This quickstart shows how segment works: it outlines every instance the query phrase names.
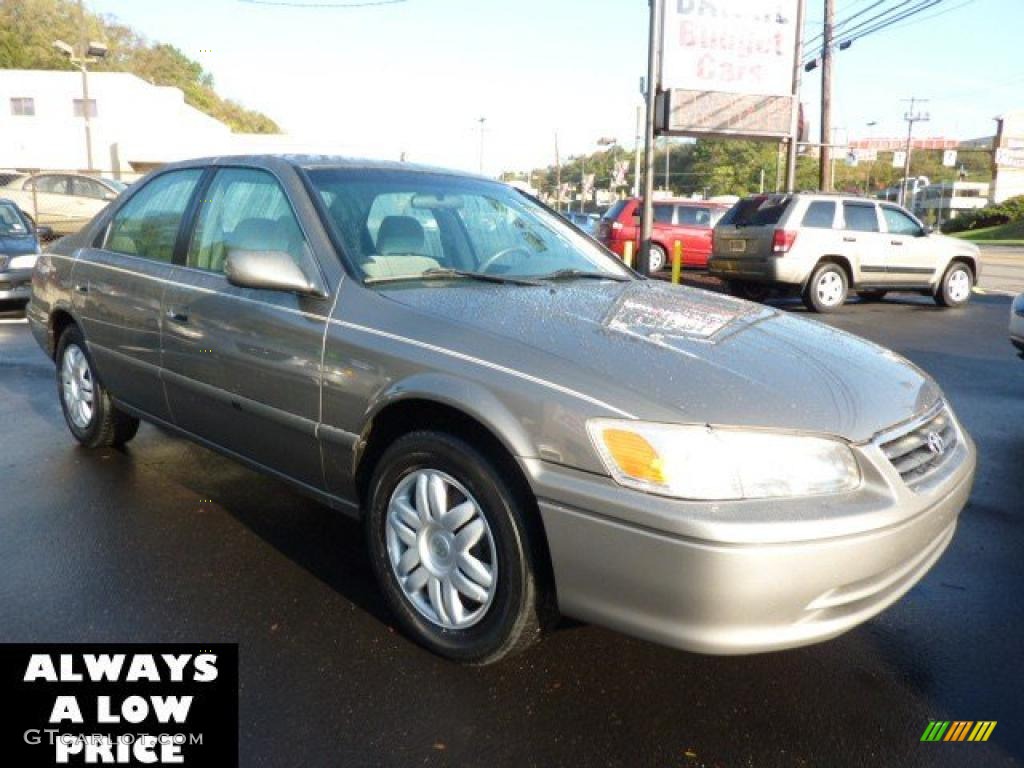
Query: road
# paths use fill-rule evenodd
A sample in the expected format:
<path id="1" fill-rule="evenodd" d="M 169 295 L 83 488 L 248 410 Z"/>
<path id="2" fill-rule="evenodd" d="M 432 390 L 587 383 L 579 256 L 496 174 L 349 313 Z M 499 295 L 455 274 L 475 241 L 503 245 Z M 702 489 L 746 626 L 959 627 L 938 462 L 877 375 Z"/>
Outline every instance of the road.
<path id="1" fill-rule="evenodd" d="M 1012 246 L 984 246 L 982 250 L 982 279 L 978 285 L 984 289 L 1009 292 L 1014 294 L 1024 292 L 1024 247 Z"/>
<path id="2" fill-rule="evenodd" d="M 0 478 L 0 641 L 238 641 L 241 659 L 241 753 L 243 766 L 481 765 L 500 766 L 1018 766 L 1024 764 L 1024 722 L 1019 687 L 1024 677 L 1024 507 L 1020 491 L 1024 462 L 1024 363 L 1005 340 L 1009 298 L 981 294 L 963 311 L 941 311 L 923 297 L 900 297 L 876 304 L 852 303 L 826 321 L 898 350 L 937 378 L 980 448 L 977 484 L 952 546 L 931 573 L 891 610 L 838 639 L 810 648 L 750 657 L 714 658 L 673 651 L 592 626 L 568 623 L 525 655 L 488 669 L 459 668 L 425 653 L 396 632 L 376 592 L 357 526 L 275 482 L 147 425 L 125 451 L 83 451 L 74 445 L 59 415 L 51 364 L 36 347 L 16 314 L 0 321 Z M 918 741 L 930 718 L 999 721 L 989 744 L 923 744 Z M 782 307 L 802 314 L 798 301 Z"/>

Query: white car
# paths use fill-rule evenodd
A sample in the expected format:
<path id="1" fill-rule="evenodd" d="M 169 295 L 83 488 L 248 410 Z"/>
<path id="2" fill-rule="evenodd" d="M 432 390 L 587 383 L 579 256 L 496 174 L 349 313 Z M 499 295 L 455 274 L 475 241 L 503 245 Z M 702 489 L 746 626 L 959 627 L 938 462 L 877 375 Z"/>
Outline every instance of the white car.
<path id="1" fill-rule="evenodd" d="M 804 193 L 753 196 L 739 201 L 715 227 L 709 273 L 727 281 L 735 293 L 754 299 L 769 286 L 779 286 L 801 294 L 809 310 L 828 313 L 841 307 L 852 289 L 865 300 L 879 300 L 890 291 L 911 291 L 932 296 L 940 306 L 957 307 L 967 303 L 980 272 L 979 248 L 970 243 L 932 232 L 908 211 L 892 203 L 851 196 Z"/>
<path id="2" fill-rule="evenodd" d="M 0 188 L 0 196 L 12 200 L 39 225 L 49 226 L 57 236 L 68 235 L 78 231 L 111 201 L 116 199 L 125 186 L 121 182 L 80 174 L 59 172 L 18 175 Z"/>
<path id="3" fill-rule="evenodd" d="M 1016 297 L 1011 306 L 1010 321 L 1009 329 L 1011 342 L 1024 354 L 1024 292 Z"/>

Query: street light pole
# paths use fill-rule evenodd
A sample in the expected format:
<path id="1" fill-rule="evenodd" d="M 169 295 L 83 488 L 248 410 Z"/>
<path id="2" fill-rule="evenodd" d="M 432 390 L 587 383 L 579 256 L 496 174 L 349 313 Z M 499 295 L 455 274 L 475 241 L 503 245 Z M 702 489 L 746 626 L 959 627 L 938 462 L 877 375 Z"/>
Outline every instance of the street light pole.
<path id="1" fill-rule="evenodd" d="M 79 24 L 79 36 L 80 54 L 76 56 L 74 47 L 61 40 L 54 40 L 53 46 L 69 59 L 71 64 L 78 67 L 82 76 L 82 113 L 84 121 L 87 167 L 88 172 L 94 169 L 91 128 L 91 109 L 92 103 L 89 96 L 88 79 L 88 65 L 104 58 L 107 54 L 107 47 L 102 44 L 88 41 L 84 4 L 83 0 L 78 0 Z"/>
<path id="2" fill-rule="evenodd" d="M 821 140 L 819 172 L 819 189 L 824 192 L 832 191 L 833 178 L 831 173 L 832 149 L 832 131 L 831 118 L 832 96 L 833 39 L 834 17 L 834 0 L 824 0 L 824 21 L 822 51 L 821 121 Z"/>
<path id="3" fill-rule="evenodd" d="M 904 118 L 908 124 L 908 129 L 905 153 L 903 178 L 898 197 L 898 201 L 901 206 L 906 207 L 906 190 L 909 179 L 911 164 L 912 142 L 913 127 L 915 122 L 922 121 L 928 121 L 931 117 L 926 113 L 915 112 L 915 104 L 927 102 L 929 100 L 912 97 L 905 101 L 909 101 L 909 109 L 905 114 Z"/>
<path id="4" fill-rule="evenodd" d="M 660 48 L 662 9 L 664 0 L 648 0 L 650 9 L 648 53 L 647 90 L 645 141 L 643 208 L 641 222 L 641 241 L 635 267 L 640 274 L 647 275 L 649 271 L 651 240 L 653 225 L 653 199 L 655 166 L 655 135 L 656 99 L 659 79 L 658 64 L 658 53 Z"/>

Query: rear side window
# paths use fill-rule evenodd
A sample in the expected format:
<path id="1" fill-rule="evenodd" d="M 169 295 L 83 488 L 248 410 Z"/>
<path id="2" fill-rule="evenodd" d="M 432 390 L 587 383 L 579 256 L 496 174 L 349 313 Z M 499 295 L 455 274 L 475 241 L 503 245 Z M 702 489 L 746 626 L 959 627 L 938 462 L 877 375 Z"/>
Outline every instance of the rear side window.
<path id="1" fill-rule="evenodd" d="M 846 230 L 866 232 L 878 232 L 879 228 L 875 205 L 871 204 L 843 202 L 843 208 Z"/>
<path id="2" fill-rule="evenodd" d="M 659 204 L 656 203 L 653 207 L 654 221 L 658 223 L 671 224 L 673 219 L 673 205 Z"/>
<path id="3" fill-rule="evenodd" d="M 778 223 L 785 212 L 791 200 L 789 196 L 761 196 L 742 200 L 734 205 L 719 223 L 723 225 L 730 225 L 739 227 L 748 226 L 770 226 Z"/>
<path id="4" fill-rule="evenodd" d="M 709 208 L 688 205 L 686 206 L 678 206 L 676 214 L 678 224 L 686 226 L 700 226 L 707 227 L 711 225 L 711 213 Z"/>
<path id="5" fill-rule="evenodd" d="M 175 244 L 183 215 L 202 174 L 202 169 L 189 169 L 163 174 L 150 181 L 121 208 L 114 217 L 108 231 L 104 247 L 115 252 L 166 262 L 172 261 Z"/>
<path id="6" fill-rule="evenodd" d="M 229 168 L 219 170 L 204 200 L 188 252 L 187 263 L 190 267 L 218 272 L 222 271 L 230 249 L 254 251 L 279 251 L 287 253 L 306 274 L 311 274 L 311 255 L 298 222 L 285 194 L 273 175 L 263 170 L 241 168 Z"/>
<path id="7" fill-rule="evenodd" d="M 814 228 L 831 229 L 834 223 L 836 208 L 836 203 L 831 201 L 815 201 L 810 203 L 804 215 L 802 223 L 802 227 Z"/>
<path id="8" fill-rule="evenodd" d="M 618 219 L 630 201 L 627 198 L 616 202 L 603 214 L 602 218 L 609 221 L 614 221 Z"/>

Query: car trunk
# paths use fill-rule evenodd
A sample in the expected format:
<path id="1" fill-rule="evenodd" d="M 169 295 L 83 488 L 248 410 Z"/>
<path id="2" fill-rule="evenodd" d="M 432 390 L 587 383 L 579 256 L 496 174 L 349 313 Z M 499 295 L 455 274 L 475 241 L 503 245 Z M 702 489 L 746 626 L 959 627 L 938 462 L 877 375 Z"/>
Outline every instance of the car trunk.
<path id="1" fill-rule="evenodd" d="M 792 199 L 784 194 L 755 197 L 739 201 L 721 220 L 714 230 L 713 253 L 715 257 L 733 260 L 752 259 L 765 259 L 772 255 L 775 232 Z"/>

